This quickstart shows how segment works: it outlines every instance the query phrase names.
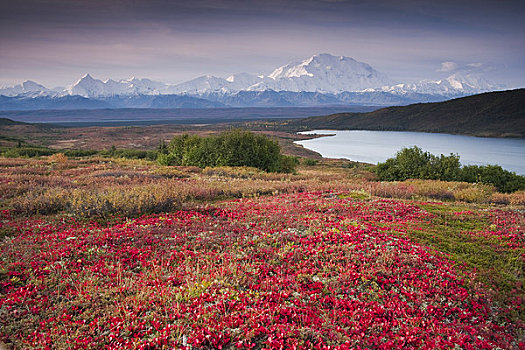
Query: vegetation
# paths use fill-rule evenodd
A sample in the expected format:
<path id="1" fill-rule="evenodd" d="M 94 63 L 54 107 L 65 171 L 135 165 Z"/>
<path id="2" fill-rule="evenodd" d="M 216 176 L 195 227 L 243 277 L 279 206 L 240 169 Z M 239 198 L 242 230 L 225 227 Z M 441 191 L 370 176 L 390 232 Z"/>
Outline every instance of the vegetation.
<path id="1" fill-rule="evenodd" d="M 28 145 L 24 145 L 19 147 L 0 147 L 0 155 L 9 158 L 33 158 L 58 154 L 62 154 L 68 157 L 84 157 L 97 155 L 105 157 L 115 158 L 140 159 L 155 160 L 157 157 L 157 151 L 148 150 L 126 149 L 116 149 L 114 146 L 106 150 L 96 151 L 98 150 L 84 150 L 76 149 L 58 150 L 45 147 L 40 147 Z"/>
<path id="2" fill-rule="evenodd" d="M 159 163 L 163 165 L 177 165 L 205 167 L 230 166 L 246 166 L 253 167 L 270 172 L 284 172 L 289 173 L 293 172 L 298 162 L 295 158 L 282 155 L 278 143 L 263 135 L 258 135 L 247 131 L 233 130 L 215 136 L 203 137 L 195 135 L 191 136 L 186 134 L 174 137 L 166 148 L 165 152 L 160 154 L 158 158 Z"/>
<path id="3" fill-rule="evenodd" d="M 303 160 L 303 164 L 307 166 L 314 166 L 318 164 L 318 160 L 307 158 Z"/>
<path id="4" fill-rule="evenodd" d="M 162 140 L 156 150 L 124 150 L 105 143 L 106 150 L 55 150 L 19 142 L 18 147 L 0 148 L 0 261 L 0 348 L 115 349 L 127 348 L 148 349 L 178 348 L 211 349 L 412 348 L 525 349 L 525 216 L 525 190 L 507 193 L 521 185 L 521 178 L 496 166 L 460 168 L 458 156 L 435 156 L 416 148 L 403 150 L 374 174 L 368 165 L 338 160 L 284 158 L 275 140 L 236 130 L 210 137 L 183 135 L 166 144 Z M 377 181 L 382 171 L 396 181 Z"/>
<path id="5" fill-rule="evenodd" d="M 507 171 L 496 165 L 482 166 L 467 166 L 461 167 L 458 155 L 445 156 L 442 154 L 438 157 L 422 150 L 419 147 L 415 146 L 411 148 L 405 148 L 398 152 L 394 158 L 390 158 L 376 166 L 375 171 L 381 181 L 403 181 L 409 179 L 429 179 L 447 181 L 461 181 L 473 183 L 482 183 L 495 186 L 498 191 L 508 193 L 525 189 L 525 176 L 519 176 L 512 172 Z"/>
<path id="6" fill-rule="evenodd" d="M 460 134 L 483 136 L 508 137 L 525 137 L 525 88 L 506 91 L 485 93 L 436 103 L 422 103 L 396 107 L 389 107 L 366 113 L 343 113 L 300 119 L 290 120 L 282 124 L 275 125 L 276 129 L 285 130 L 339 129 L 370 130 L 415 131 Z"/>
<path id="7" fill-rule="evenodd" d="M 525 235 L 523 213 L 512 206 L 525 206 L 525 191 L 508 194 L 496 192 L 493 186 L 475 183 L 414 179 L 398 182 L 379 182 L 361 166 L 343 167 L 344 162 L 321 160 L 313 166 L 305 162 L 297 166 L 295 174 L 271 173 L 252 167 L 228 167 L 164 166 L 146 159 L 130 159 L 95 156 L 73 159 L 60 152 L 38 158 L 0 158 L 0 237 L 0 341 L 14 348 L 189 348 L 337 348 L 523 348 Z M 486 203 L 511 204 L 497 209 L 486 207 Z"/>
<path id="8" fill-rule="evenodd" d="M 512 172 L 507 171 L 496 165 L 480 166 L 473 165 L 469 166 L 464 166 L 461 170 L 457 180 L 473 183 L 478 182 L 494 185 L 498 191 L 508 193 L 525 189 L 525 176 L 519 176 Z"/>
<path id="9" fill-rule="evenodd" d="M 11 158 L 28 157 L 28 158 L 44 156 L 51 155 L 58 152 L 56 151 L 45 147 L 23 146 L 25 147 L 1 147 L 0 150 L 2 156 Z"/>

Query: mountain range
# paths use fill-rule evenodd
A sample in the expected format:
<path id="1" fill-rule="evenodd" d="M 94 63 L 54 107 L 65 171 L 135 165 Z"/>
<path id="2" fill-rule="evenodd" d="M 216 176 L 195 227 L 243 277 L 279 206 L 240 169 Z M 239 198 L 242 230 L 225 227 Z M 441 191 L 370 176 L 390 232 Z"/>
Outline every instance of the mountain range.
<path id="1" fill-rule="evenodd" d="M 426 80 L 411 84 L 405 83 L 396 84 L 383 73 L 379 72 L 369 65 L 349 57 L 326 54 L 319 54 L 299 62 L 290 63 L 277 68 L 268 75 L 254 75 L 246 73 L 235 74 L 225 78 L 206 75 L 178 84 L 167 84 L 147 79 L 131 78 L 117 81 L 110 79 L 103 81 L 86 74 L 68 87 L 50 89 L 33 81 L 27 81 L 12 87 L 0 89 L 0 109 L 5 110 L 32 109 L 69 109 L 76 106 L 80 108 L 194 108 L 241 107 L 267 107 L 345 105 L 359 104 L 364 105 L 403 105 L 419 102 L 443 101 L 451 98 L 500 89 L 503 86 L 492 84 L 477 74 L 458 71 L 441 80 Z"/>

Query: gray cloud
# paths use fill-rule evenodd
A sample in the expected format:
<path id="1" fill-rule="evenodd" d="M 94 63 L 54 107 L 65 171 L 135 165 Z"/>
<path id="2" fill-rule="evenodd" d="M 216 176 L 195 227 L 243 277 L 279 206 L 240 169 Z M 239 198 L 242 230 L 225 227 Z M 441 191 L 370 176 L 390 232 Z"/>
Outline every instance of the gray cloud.
<path id="1" fill-rule="evenodd" d="M 275 0 L 257 1 L 228 0 L 220 1 L 203 0 L 183 1 L 153 0 L 20 0 L 0 2 L 0 84 L 34 78 L 50 85 L 69 83 L 87 71 L 101 77 L 123 78 L 132 75 L 145 76 L 169 82 L 177 82 L 203 74 L 226 75 L 237 72 L 266 73 L 276 66 L 320 52 L 346 55 L 369 63 L 400 81 L 432 78 L 443 73 L 434 68 L 444 62 L 490 62 L 496 69 L 492 72 L 509 85 L 524 85 L 525 44 L 524 7 L 521 1 L 443 1 L 432 3 L 408 0 L 388 1 Z"/>

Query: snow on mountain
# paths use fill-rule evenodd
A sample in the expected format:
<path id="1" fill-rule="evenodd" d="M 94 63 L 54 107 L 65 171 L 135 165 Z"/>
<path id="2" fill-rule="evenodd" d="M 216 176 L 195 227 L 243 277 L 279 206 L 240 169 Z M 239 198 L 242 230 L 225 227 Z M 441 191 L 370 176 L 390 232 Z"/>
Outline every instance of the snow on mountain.
<path id="1" fill-rule="evenodd" d="M 380 89 L 373 89 L 373 91 L 381 91 L 388 92 L 400 95 L 404 95 L 408 93 L 416 93 L 454 97 L 468 94 L 472 94 L 493 91 L 503 88 L 503 86 L 491 83 L 477 73 L 471 73 L 458 71 L 444 79 L 436 80 L 423 80 L 413 84 L 399 84 L 391 86 L 387 86 Z"/>
<path id="2" fill-rule="evenodd" d="M 377 71 L 369 65 L 365 63 L 357 61 L 352 58 L 343 56 L 335 56 L 328 54 L 319 54 L 311 57 L 301 62 L 297 62 L 282 66 L 276 69 L 263 81 L 250 87 L 249 90 L 260 90 L 271 89 L 277 91 L 292 91 L 296 92 L 305 91 L 312 92 L 335 93 L 346 91 L 361 91 L 368 88 L 377 88 L 393 84 L 386 75 Z"/>
<path id="3" fill-rule="evenodd" d="M 232 75 L 226 78 L 206 75 L 175 85 L 171 85 L 146 79 L 131 78 L 117 81 L 110 79 L 103 81 L 86 74 L 76 82 L 58 93 L 32 81 L 28 81 L 10 88 L 0 89 L 0 95 L 33 97 L 38 96 L 53 96 L 76 95 L 89 98 L 98 98 L 119 96 L 180 94 L 202 96 L 213 93 L 226 94 L 234 94 L 245 91 L 260 92 L 270 90 L 278 92 L 307 92 L 327 94 L 339 94 L 344 92 L 387 93 L 405 97 L 416 94 L 453 97 L 501 89 L 502 86 L 490 83 L 479 74 L 471 71 L 458 69 L 446 78 L 439 80 L 425 80 L 411 84 L 393 84 L 385 74 L 379 72 L 369 65 L 349 57 L 326 54 L 318 54 L 300 62 L 291 63 L 277 68 L 267 76 L 244 73 Z M 251 94 L 241 96 L 248 98 Z"/>
<path id="4" fill-rule="evenodd" d="M 165 93 L 168 85 L 148 79 L 140 79 L 133 77 L 127 80 L 121 80 L 121 83 L 124 83 L 128 85 L 130 89 L 131 89 L 137 94 L 155 95 Z"/>
<path id="5" fill-rule="evenodd" d="M 227 78 L 226 79 L 209 75 L 202 76 L 192 80 L 176 85 L 168 87 L 167 90 L 170 93 L 181 94 L 179 93 L 190 94 L 201 94 L 213 92 L 218 92 L 227 93 L 248 90 L 250 86 L 257 84 L 263 80 L 261 76 L 257 76 L 246 73 L 241 73 L 232 75 Z"/>
<path id="6" fill-rule="evenodd" d="M 77 95 L 85 97 L 94 97 L 103 95 L 105 91 L 105 83 L 100 80 L 92 78 L 90 74 L 86 74 L 77 81 L 77 82 L 66 88 L 66 92 L 70 95 Z"/>
<path id="7" fill-rule="evenodd" d="M 209 75 L 205 75 L 183 83 L 168 87 L 167 92 L 174 94 L 200 94 L 211 91 L 220 91 L 231 83 L 225 79 Z"/>
<path id="8" fill-rule="evenodd" d="M 473 93 L 486 92 L 504 88 L 504 86 L 499 84 L 495 84 L 490 82 L 481 75 L 482 74 L 458 71 L 446 78 L 450 85 L 454 87 L 457 90 L 461 90 L 468 93 Z"/>
<path id="9" fill-rule="evenodd" d="M 118 81 L 110 79 L 103 81 L 98 79 L 94 79 L 90 74 L 86 74 L 75 83 L 64 90 L 65 94 L 73 95 L 77 95 L 85 97 L 107 97 L 119 95 L 155 95 L 167 93 L 168 85 L 163 83 L 153 81 L 149 79 L 139 79 L 134 77 Z"/>
<path id="10" fill-rule="evenodd" d="M 257 84 L 263 80 L 263 76 L 261 75 L 258 76 L 246 73 L 242 73 L 238 74 L 234 74 L 225 79 L 230 83 L 228 88 L 233 91 L 238 91 L 247 90 L 251 86 Z"/>
<path id="11" fill-rule="evenodd" d="M 335 93 L 345 91 L 360 91 L 367 88 L 378 88 L 392 83 L 384 74 L 378 72 L 369 65 L 344 56 L 334 56 L 327 54 L 318 54 L 303 61 L 285 65 L 276 69 L 268 76 L 261 75 L 257 76 L 245 73 L 233 75 L 225 79 L 207 75 L 192 80 L 169 88 L 168 92 L 175 93 L 202 94 L 208 92 L 217 92 L 262 91 L 267 90 L 301 92 L 312 92 Z"/>
<path id="12" fill-rule="evenodd" d="M 33 81 L 28 80 L 20 84 L 10 87 L 0 89 L 0 95 L 9 96 L 16 96 L 20 95 L 33 96 L 45 95 L 51 93 L 52 91 L 48 89 L 44 86 Z"/>

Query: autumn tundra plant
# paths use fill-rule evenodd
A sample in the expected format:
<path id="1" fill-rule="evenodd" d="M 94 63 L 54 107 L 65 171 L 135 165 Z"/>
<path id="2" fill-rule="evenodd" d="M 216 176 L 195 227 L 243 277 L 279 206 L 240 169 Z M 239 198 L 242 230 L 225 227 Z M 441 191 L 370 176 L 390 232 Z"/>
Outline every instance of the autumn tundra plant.
<path id="1" fill-rule="evenodd" d="M 283 155 L 277 142 L 263 135 L 258 135 L 248 131 L 233 130 L 214 136 L 204 137 L 185 134 L 173 138 L 167 147 L 162 149 L 157 159 L 160 165 L 188 165 L 201 167 L 232 166 L 246 166 L 253 167 L 270 172 L 280 172 L 293 173 L 298 162 L 296 158 Z"/>
<path id="2" fill-rule="evenodd" d="M 104 223 L 84 223 L 69 219 L 52 220 L 37 218 L 14 221 L 9 211 L 0 211 L 0 222 L 10 229 L 0 245 L 0 340 L 15 349 L 296 349 L 519 349 L 525 345 L 521 328 L 523 317 L 523 215 L 517 211 L 471 211 L 459 206 L 368 198 L 365 193 L 321 191 L 239 199 L 205 204 L 189 209 Z"/>

